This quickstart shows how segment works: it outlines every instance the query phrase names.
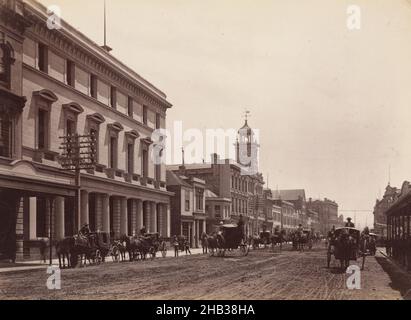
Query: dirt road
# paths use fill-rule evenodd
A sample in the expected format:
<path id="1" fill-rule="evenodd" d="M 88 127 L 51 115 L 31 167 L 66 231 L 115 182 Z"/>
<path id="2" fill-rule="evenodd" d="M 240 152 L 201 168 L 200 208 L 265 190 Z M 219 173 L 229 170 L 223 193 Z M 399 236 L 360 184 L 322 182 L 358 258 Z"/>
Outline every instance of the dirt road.
<path id="1" fill-rule="evenodd" d="M 61 270 L 61 290 L 47 290 L 46 281 L 49 276 L 44 269 L 0 274 L 0 299 L 152 299 L 396 299 L 407 298 L 411 283 L 408 277 L 389 262 L 382 256 L 368 258 L 365 269 L 361 274 L 361 290 L 347 290 L 346 285 L 347 275 L 334 268 L 329 269 L 325 268 L 325 248 L 314 248 L 313 251 L 303 253 L 288 251 L 274 253 L 263 249 L 251 251 L 247 257 L 233 256 L 222 258 L 201 255 L 185 256 L 177 258 L 158 258 L 154 261 L 114 263 L 84 268 Z"/>

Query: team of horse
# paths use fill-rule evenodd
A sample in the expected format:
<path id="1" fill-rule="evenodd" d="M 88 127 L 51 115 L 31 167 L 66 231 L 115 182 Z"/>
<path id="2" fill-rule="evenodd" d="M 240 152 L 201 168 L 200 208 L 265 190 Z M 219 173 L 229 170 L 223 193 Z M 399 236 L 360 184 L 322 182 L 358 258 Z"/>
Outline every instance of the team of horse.
<path id="1" fill-rule="evenodd" d="M 104 262 L 107 256 L 111 256 L 113 260 L 118 262 L 127 260 L 127 254 L 129 261 L 144 260 L 149 256 L 153 259 L 156 255 L 157 251 L 165 250 L 166 244 L 164 240 L 158 239 L 152 239 L 145 237 L 130 236 L 122 235 L 119 240 L 116 240 L 111 243 L 100 243 L 97 234 L 93 233 L 86 237 L 77 235 L 66 237 L 56 242 L 55 246 L 60 268 L 83 266 L 88 262 L 92 264 Z"/>

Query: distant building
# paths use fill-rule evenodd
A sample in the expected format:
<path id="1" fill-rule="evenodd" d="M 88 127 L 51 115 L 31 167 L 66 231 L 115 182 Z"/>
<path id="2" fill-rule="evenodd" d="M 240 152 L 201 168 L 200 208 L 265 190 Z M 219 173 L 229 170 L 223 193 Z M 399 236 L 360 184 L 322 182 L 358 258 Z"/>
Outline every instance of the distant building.
<path id="1" fill-rule="evenodd" d="M 222 223 L 227 223 L 231 222 L 231 210 L 230 212 L 231 204 L 231 199 L 229 198 L 220 197 L 207 188 L 205 194 L 205 202 L 206 200 L 205 208 L 207 221 L 206 232 L 209 234 L 216 230 L 215 226 L 216 226 Z"/>
<path id="2" fill-rule="evenodd" d="M 309 209 L 307 209 L 307 218 L 308 222 L 307 223 L 308 227 L 316 232 L 320 232 L 320 226 L 319 213 L 313 210 Z"/>
<path id="3" fill-rule="evenodd" d="M 334 201 L 330 200 L 326 198 L 323 200 L 312 200 L 311 197 L 307 203 L 307 208 L 313 211 L 318 213 L 319 226 L 319 230 L 324 236 L 333 226 L 337 227 L 341 226 L 341 222 L 338 213 L 338 204 Z"/>
<path id="4" fill-rule="evenodd" d="M 308 227 L 307 223 L 306 206 L 306 198 L 304 189 L 295 189 L 291 190 L 277 190 L 273 191 L 273 198 L 277 205 L 283 206 L 284 202 L 285 201 L 292 204 L 294 212 L 292 218 L 290 217 L 292 224 L 289 224 L 290 227 L 295 225 L 296 227 L 301 223 L 304 227 Z"/>
<path id="5" fill-rule="evenodd" d="M 297 211 L 296 211 L 293 203 L 283 200 L 274 200 L 275 206 L 281 208 L 281 216 L 280 216 L 282 227 L 285 231 L 289 232 L 295 230 L 298 226 L 299 222 L 298 215 Z"/>
<path id="6" fill-rule="evenodd" d="M 401 191 L 397 187 L 392 187 L 388 184 L 383 195 L 382 199 L 377 199 L 375 204 L 373 213 L 374 217 L 374 232 L 381 235 L 385 237 L 387 236 L 387 220 L 386 216 L 384 212 L 397 200 Z"/>
<path id="7" fill-rule="evenodd" d="M 184 176 L 180 176 L 171 171 L 167 171 L 167 190 L 174 193 L 170 200 L 171 212 L 171 223 L 170 227 L 171 236 L 178 235 L 184 235 L 189 241 L 192 247 L 199 247 L 201 234 L 206 231 L 206 223 L 205 196 L 206 190 L 205 181 L 194 177 L 188 178 Z"/>
<path id="8" fill-rule="evenodd" d="M 173 171 L 174 173 L 188 177 L 196 177 L 205 181 L 209 190 L 219 198 L 224 199 L 230 199 L 231 204 L 230 213 L 230 218 L 232 222 L 237 222 L 241 214 L 245 223 L 245 235 L 253 234 L 261 231 L 265 222 L 265 203 L 263 191 L 264 180 L 261 173 L 251 174 L 245 174 L 242 171 L 242 166 L 239 161 L 244 159 L 243 155 L 238 156 L 243 148 L 239 148 L 242 142 L 247 144 L 246 150 L 254 154 L 258 146 L 254 140 L 253 133 L 246 120 L 244 126 L 238 131 L 237 156 L 237 161 L 229 159 L 222 159 L 221 161 L 217 154 L 211 154 L 211 163 L 175 165 L 168 165 L 167 169 Z M 254 167 L 257 164 L 253 162 Z M 246 133 L 246 137 L 242 136 Z"/>

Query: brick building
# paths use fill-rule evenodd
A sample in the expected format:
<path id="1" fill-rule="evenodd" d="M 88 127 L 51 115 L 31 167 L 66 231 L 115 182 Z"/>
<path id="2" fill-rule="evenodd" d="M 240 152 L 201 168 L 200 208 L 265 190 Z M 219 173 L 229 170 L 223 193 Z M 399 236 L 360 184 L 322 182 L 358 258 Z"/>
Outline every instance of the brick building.
<path id="1" fill-rule="evenodd" d="M 164 165 L 155 165 L 149 156 L 153 147 L 152 132 L 157 128 L 165 128 L 166 112 L 171 106 L 164 93 L 111 55 L 107 47 L 100 47 L 64 21 L 60 21 L 62 28 L 58 30 L 47 28 L 47 8 L 35 1 L 10 0 L 0 2 L 0 225 L 0 253 L 4 257 L 19 258 L 35 256 L 38 250 L 36 246 L 38 238 L 47 238 L 51 232 L 53 239 L 60 239 L 76 232 L 82 224 L 89 222 L 91 229 L 109 232 L 116 237 L 122 234 L 136 234 L 144 224 L 150 231 L 158 231 L 163 235 L 169 235 L 169 200 L 171 193 L 166 190 L 166 173 Z M 60 157 L 61 136 L 75 134 L 94 134 L 97 138 L 97 164 L 95 169 L 81 172 L 80 214 L 76 215 L 74 211 L 76 186 L 73 173 L 61 170 Z"/>
<path id="2" fill-rule="evenodd" d="M 263 191 L 263 187 L 264 183 L 262 174 L 257 172 L 244 173 L 242 169 L 246 166 L 240 162 L 247 156 L 252 159 L 251 165 L 253 169 L 257 169 L 256 153 L 259 146 L 253 138 L 253 132 L 246 121 L 242 128 L 239 129 L 236 147 L 237 158 L 235 161 L 230 159 L 220 159 L 217 154 L 212 154 L 210 163 L 175 165 L 168 165 L 167 169 L 172 171 L 179 175 L 190 177 L 196 177 L 205 181 L 209 190 L 219 198 L 226 199 L 230 199 L 231 203 L 230 210 L 230 218 L 233 222 L 238 221 L 240 214 L 244 217 L 245 225 L 245 235 L 253 234 L 261 231 L 266 220 L 265 213 L 265 205 Z M 241 151 L 247 152 L 246 156 L 241 154 Z M 245 148 L 241 148 L 243 143 L 246 144 Z"/>

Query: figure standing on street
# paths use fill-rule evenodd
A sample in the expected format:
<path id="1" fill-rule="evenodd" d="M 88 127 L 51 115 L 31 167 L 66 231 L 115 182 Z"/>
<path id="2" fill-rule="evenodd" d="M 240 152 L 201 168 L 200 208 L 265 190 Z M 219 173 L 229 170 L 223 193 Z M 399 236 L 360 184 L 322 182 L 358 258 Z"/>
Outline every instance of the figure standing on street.
<path id="1" fill-rule="evenodd" d="M 350 227 L 354 228 L 355 227 L 354 223 L 351 222 L 351 218 L 349 217 L 347 217 L 347 222 L 345 223 L 345 227 Z"/>
<path id="2" fill-rule="evenodd" d="M 191 256 L 190 245 L 187 239 L 185 239 L 184 244 L 185 251 L 186 255 L 189 254 L 190 254 Z"/>
<path id="3" fill-rule="evenodd" d="M 174 252 L 174 257 L 178 257 L 179 255 L 179 243 L 177 237 L 178 236 L 174 236 L 173 240 Z"/>
<path id="4" fill-rule="evenodd" d="M 202 253 L 205 254 L 207 254 L 208 250 L 208 244 L 207 235 L 204 231 L 201 236 Z"/>

